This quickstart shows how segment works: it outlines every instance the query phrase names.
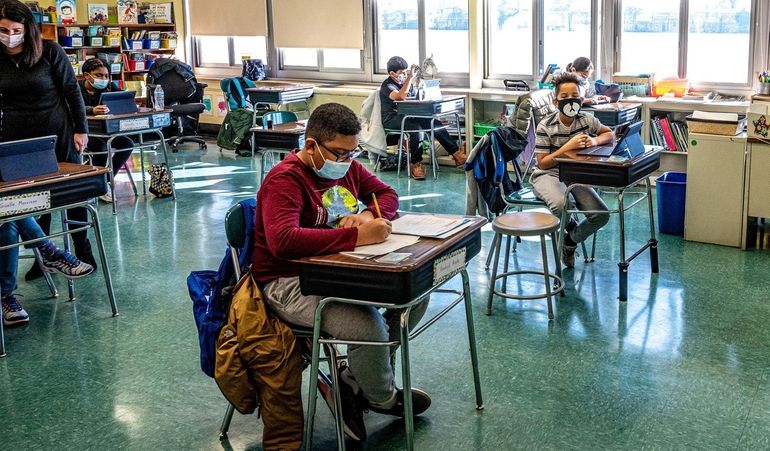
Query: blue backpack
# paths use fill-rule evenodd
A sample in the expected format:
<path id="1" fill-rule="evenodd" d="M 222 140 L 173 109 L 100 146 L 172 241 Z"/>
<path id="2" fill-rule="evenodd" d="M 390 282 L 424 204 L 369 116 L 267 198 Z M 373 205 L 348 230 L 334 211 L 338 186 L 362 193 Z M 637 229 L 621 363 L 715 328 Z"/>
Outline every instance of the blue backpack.
<path id="1" fill-rule="evenodd" d="M 193 303 L 193 312 L 198 332 L 200 351 L 200 363 L 202 371 L 210 377 L 214 377 L 216 349 L 216 341 L 220 331 L 226 322 L 233 288 L 237 282 L 231 256 L 231 251 L 228 247 L 217 271 L 208 270 L 196 271 L 191 272 L 187 279 L 188 292 Z M 255 217 L 256 199 L 252 198 L 239 202 L 245 212 L 247 235 L 243 246 L 239 251 L 239 263 L 242 275 L 248 273 L 251 262 L 253 246 L 253 233 Z"/>

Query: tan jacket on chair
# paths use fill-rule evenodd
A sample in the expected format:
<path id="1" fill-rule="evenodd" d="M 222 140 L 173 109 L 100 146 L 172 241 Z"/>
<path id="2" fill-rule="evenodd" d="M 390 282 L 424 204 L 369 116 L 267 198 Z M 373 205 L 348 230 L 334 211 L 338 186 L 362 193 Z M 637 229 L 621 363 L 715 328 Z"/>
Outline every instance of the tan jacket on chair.
<path id="1" fill-rule="evenodd" d="M 290 328 L 267 310 L 260 290 L 249 274 L 245 274 L 235 287 L 226 325 L 221 329 L 217 342 L 215 379 L 220 389 L 229 402 L 241 413 L 251 413 L 260 405 L 264 428 L 262 445 L 264 450 L 293 450 L 301 448 L 303 428 L 303 410 L 301 394 L 302 360 L 296 348 L 295 338 Z"/>

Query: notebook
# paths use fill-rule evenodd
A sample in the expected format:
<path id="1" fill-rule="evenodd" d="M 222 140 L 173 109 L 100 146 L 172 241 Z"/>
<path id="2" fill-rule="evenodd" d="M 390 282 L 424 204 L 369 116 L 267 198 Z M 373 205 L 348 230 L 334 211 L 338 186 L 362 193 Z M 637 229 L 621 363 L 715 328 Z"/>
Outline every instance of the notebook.
<path id="1" fill-rule="evenodd" d="M 58 172 L 58 164 L 56 156 L 56 149 L 57 135 L 47 136 L 14 141 L 0 142 L 0 181 L 7 182 Z"/>
<path id="2" fill-rule="evenodd" d="M 136 113 L 138 110 L 135 99 L 136 91 L 115 91 L 113 92 L 106 92 L 101 94 L 99 102 L 100 104 L 105 105 L 109 108 L 109 115 Z"/>
<path id="3" fill-rule="evenodd" d="M 642 123 L 643 122 L 639 121 L 626 126 L 619 126 L 617 131 L 619 138 L 614 146 L 610 145 L 597 146 L 582 150 L 577 153 L 579 155 L 584 155 L 608 157 L 612 155 L 621 155 L 633 158 L 645 152 L 645 149 L 640 134 Z"/>

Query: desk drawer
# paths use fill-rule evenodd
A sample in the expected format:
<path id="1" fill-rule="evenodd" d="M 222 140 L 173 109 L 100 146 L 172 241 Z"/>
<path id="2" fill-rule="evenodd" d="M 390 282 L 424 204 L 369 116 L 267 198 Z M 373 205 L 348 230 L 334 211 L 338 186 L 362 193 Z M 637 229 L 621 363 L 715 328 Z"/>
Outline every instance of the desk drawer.
<path id="1" fill-rule="evenodd" d="M 439 258 L 463 247 L 466 249 L 466 263 L 479 253 L 481 248 L 481 237 L 479 229 L 466 237 L 429 262 L 410 272 L 386 272 L 316 265 L 302 265 L 300 279 L 301 291 L 305 295 L 333 296 L 354 299 L 391 303 L 406 303 L 433 286 L 434 269 L 433 262 Z"/>
<path id="2" fill-rule="evenodd" d="M 255 145 L 258 149 L 263 148 L 270 148 L 291 150 L 301 148 L 304 146 L 305 136 L 304 134 L 269 133 L 270 132 L 254 132 Z"/>
<path id="3" fill-rule="evenodd" d="M 559 180 L 567 183 L 575 183 L 609 187 L 616 187 L 620 188 L 628 186 L 637 182 L 653 172 L 660 167 L 660 152 L 654 152 L 631 165 L 626 166 L 616 165 L 598 165 L 594 163 L 559 163 Z"/>
<path id="4" fill-rule="evenodd" d="M 624 110 L 617 111 L 615 110 L 593 110 L 589 111 L 604 125 L 611 127 L 627 122 L 633 121 L 637 117 L 638 108 L 635 107 Z"/>
<path id="5" fill-rule="evenodd" d="M 50 191 L 50 208 L 55 208 L 75 203 L 82 202 L 97 197 L 106 193 L 108 188 L 106 175 L 102 174 L 88 177 L 73 179 L 43 187 L 33 187 L 26 189 L 22 189 L 13 192 L 13 196 L 31 193 Z"/>
<path id="6" fill-rule="evenodd" d="M 89 132 L 94 133 L 108 134 L 165 127 L 171 125 L 170 113 L 166 112 L 156 113 L 131 117 L 104 119 L 88 119 Z"/>

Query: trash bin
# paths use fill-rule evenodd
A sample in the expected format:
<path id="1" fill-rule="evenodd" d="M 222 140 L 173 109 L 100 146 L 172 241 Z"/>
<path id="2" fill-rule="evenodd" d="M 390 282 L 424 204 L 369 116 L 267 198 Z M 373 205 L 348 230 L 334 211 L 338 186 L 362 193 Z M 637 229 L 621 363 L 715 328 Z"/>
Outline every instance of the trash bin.
<path id="1" fill-rule="evenodd" d="M 659 231 L 664 234 L 683 235 L 684 231 L 685 200 L 686 194 L 686 173 L 676 172 L 665 172 L 656 179 L 658 222 Z"/>

